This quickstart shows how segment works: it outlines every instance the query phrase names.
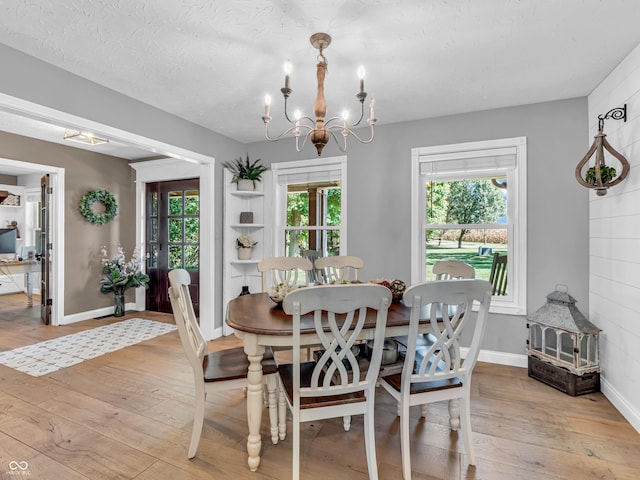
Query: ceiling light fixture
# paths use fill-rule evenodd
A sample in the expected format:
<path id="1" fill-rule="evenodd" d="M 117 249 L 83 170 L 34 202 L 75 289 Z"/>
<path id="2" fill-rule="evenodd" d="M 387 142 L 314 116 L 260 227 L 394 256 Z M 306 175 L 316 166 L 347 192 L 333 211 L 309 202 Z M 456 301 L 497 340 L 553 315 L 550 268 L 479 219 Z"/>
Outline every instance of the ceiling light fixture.
<path id="1" fill-rule="evenodd" d="M 268 127 L 271 120 L 270 111 L 271 99 L 269 95 L 265 96 L 265 115 L 261 117 L 265 125 L 265 136 L 270 141 L 276 141 L 292 132 L 296 139 L 296 151 L 301 151 L 308 138 L 315 145 L 318 155 L 321 156 L 323 148 L 328 142 L 331 135 L 341 151 L 346 151 L 347 145 L 347 138 L 350 134 L 362 143 L 370 143 L 374 137 L 374 127 L 376 120 L 374 113 L 375 99 L 371 99 L 369 109 L 369 117 L 367 121 L 371 129 L 371 137 L 367 140 L 361 139 L 351 128 L 359 125 L 364 116 L 364 104 L 367 94 L 364 90 L 364 68 L 360 67 L 358 71 L 360 82 L 360 91 L 355 95 L 361 104 L 361 116 L 355 123 L 348 124 L 348 113 L 346 109 L 341 117 L 332 117 L 325 121 L 327 107 L 324 95 L 324 83 L 328 62 L 322 51 L 331 44 L 331 37 L 325 33 L 316 33 L 310 37 L 310 41 L 314 48 L 319 50 L 317 69 L 317 94 L 313 111 L 316 120 L 308 116 L 304 116 L 297 110 L 294 115 L 295 122 L 291 120 L 287 111 L 287 102 L 291 93 L 290 82 L 291 65 L 288 61 L 285 65 L 285 86 L 281 89 L 284 99 L 284 116 L 292 126 L 274 138 L 269 135 Z M 301 135 L 301 130 L 307 130 L 301 145 L 299 140 Z M 336 133 L 338 129 L 342 135 L 342 141 L 338 140 Z"/>
<path id="2" fill-rule="evenodd" d="M 71 129 L 66 129 L 63 137 L 65 141 L 66 140 L 93 146 L 108 143 L 110 139 L 99 137 L 92 133 Z"/>

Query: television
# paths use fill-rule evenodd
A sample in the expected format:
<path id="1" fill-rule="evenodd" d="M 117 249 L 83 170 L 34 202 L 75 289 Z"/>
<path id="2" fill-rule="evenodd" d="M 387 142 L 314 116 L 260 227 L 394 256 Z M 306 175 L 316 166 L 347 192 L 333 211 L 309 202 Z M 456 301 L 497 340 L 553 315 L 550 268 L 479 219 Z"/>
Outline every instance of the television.
<path id="1" fill-rule="evenodd" d="M 0 254 L 7 254 L 5 253 L 15 254 L 16 250 L 17 230 L 13 228 L 0 228 Z"/>

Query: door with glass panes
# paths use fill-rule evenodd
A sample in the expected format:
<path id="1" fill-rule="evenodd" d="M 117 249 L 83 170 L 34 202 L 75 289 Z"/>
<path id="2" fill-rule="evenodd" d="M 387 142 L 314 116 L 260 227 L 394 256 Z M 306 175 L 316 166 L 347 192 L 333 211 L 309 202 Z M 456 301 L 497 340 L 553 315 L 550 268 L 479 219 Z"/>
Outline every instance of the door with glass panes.
<path id="1" fill-rule="evenodd" d="M 199 313 L 199 179 L 193 179 L 148 183 L 146 189 L 146 233 L 148 258 L 147 263 L 147 272 L 150 277 L 150 281 L 146 299 L 146 310 L 171 313 L 171 308 L 168 296 L 168 272 L 173 269 L 180 268 L 186 269 L 190 274 L 191 279 L 190 292 L 196 316 Z"/>

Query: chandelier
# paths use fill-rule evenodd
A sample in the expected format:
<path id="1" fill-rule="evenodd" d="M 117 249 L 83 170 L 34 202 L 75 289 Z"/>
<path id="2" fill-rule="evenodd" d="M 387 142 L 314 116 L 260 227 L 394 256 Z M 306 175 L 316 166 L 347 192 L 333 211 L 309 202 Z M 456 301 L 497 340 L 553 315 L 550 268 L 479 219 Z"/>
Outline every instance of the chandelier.
<path id="1" fill-rule="evenodd" d="M 291 126 L 274 138 L 269 135 L 271 96 L 265 96 L 265 115 L 261 117 L 265 125 L 265 137 L 270 141 L 276 141 L 291 133 L 296 138 L 296 151 L 302 151 L 308 139 L 313 143 L 320 157 L 323 149 L 332 136 L 341 151 L 346 151 L 347 145 L 347 137 L 351 135 L 362 143 L 370 143 L 373 139 L 376 120 L 374 113 L 375 98 L 370 100 L 368 123 L 372 132 L 369 139 L 363 140 L 351 128 L 358 126 L 364 117 L 364 104 L 367 94 L 364 90 L 364 67 L 359 67 L 360 89 L 356 96 L 361 105 L 361 111 L 360 118 L 354 123 L 348 123 L 348 111 L 344 111 L 342 116 L 332 117 L 325 121 L 327 106 L 324 96 L 324 81 L 327 70 L 328 62 L 322 51 L 331 44 L 331 37 L 325 33 L 315 33 L 309 38 L 313 47 L 319 50 L 316 77 L 317 75 L 317 94 L 313 111 L 315 119 L 308 116 L 304 116 L 298 111 L 294 112 L 294 122 L 289 116 L 287 109 L 288 99 L 292 92 L 290 81 L 291 65 L 287 62 L 285 66 L 285 85 L 281 89 L 284 99 L 284 116 Z M 303 139 L 300 144 L 300 136 L 303 135 Z M 342 134 L 342 138 L 340 140 L 338 134 Z"/>

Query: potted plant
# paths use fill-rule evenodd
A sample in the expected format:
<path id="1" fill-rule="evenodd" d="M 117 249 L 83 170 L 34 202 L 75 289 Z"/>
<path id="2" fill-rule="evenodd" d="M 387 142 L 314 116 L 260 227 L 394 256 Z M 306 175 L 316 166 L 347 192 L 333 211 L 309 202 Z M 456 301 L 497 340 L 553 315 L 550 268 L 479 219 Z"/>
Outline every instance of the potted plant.
<path id="1" fill-rule="evenodd" d="M 239 190 L 250 191 L 255 189 L 255 181 L 261 181 L 261 174 L 268 168 L 259 163 L 260 159 L 251 162 L 248 153 L 245 160 L 240 157 L 231 162 L 224 162 L 223 166 L 231 172 L 233 176 L 231 182 L 237 184 L 237 189 Z"/>
<path id="2" fill-rule="evenodd" d="M 240 235 L 236 240 L 236 247 L 238 250 L 238 260 L 249 260 L 251 257 L 252 249 L 258 242 L 253 239 L 250 235 Z"/>
<path id="3" fill-rule="evenodd" d="M 617 173 L 615 168 L 604 165 L 600 166 L 600 173 L 602 184 L 605 185 L 611 181 L 615 178 Z M 586 173 L 585 178 L 586 182 L 593 185 L 596 185 L 596 171 L 595 166 L 589 168 Z"/>

